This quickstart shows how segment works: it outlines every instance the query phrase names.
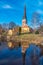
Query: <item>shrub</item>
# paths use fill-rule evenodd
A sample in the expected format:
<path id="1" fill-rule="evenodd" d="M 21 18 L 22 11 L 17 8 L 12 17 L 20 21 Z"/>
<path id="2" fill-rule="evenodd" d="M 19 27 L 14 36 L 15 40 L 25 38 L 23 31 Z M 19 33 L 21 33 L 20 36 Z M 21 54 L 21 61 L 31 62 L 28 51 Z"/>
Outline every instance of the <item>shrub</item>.
<path id="1" fill-rule="evenodd" d="M 36 31 L 35 34 L 39 34 L 39 31 Z"/>

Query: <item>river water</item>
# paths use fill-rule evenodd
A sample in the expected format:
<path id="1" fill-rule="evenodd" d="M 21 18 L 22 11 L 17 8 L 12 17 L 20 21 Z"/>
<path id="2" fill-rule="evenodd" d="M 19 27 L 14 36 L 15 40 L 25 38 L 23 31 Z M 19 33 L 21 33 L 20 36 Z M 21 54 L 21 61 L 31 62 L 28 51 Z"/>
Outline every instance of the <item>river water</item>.
<path id="1" fill-rule="evenodd" d="M 17 48 L 15 48 L 11 50 L 6 46 L 2 45 L 4 46 L 0 46 L 0 65 L 23 65 L 23 60 L 22 61 L 23 57 L 21 52 L 22 48 L 21 47 Z M 25 60 L 25 64 L 24 65 L 33 65 L 33 61 L 35 62 L 35 65 L 43 65 L 43 56 L 40 57 L 40 48 L 35 46 L 36 45 L 32 45 L 32 43 L 29 48 L 27 48 Z M 33 54 L 35 58 L 36 55 L 37 59 L 35 60 L 33 60 L 33 59 Z M 34 52 L 34 50 L 35 50 L 35 51 Z"/>

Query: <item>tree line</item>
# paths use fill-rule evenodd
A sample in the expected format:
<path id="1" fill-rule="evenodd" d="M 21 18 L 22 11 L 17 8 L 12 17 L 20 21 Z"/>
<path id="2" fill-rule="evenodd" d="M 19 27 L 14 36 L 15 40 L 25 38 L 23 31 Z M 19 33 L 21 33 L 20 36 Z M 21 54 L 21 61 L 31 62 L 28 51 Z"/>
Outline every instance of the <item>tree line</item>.
<path id="1" fill-rule="evenodd" d="M 17 25 L 12 21 L 8 23 L 6 23 L 0 24 L 0 29 L 5 29 L 3 30 L 8 29 L 12 29 L 16 27 Z"/>

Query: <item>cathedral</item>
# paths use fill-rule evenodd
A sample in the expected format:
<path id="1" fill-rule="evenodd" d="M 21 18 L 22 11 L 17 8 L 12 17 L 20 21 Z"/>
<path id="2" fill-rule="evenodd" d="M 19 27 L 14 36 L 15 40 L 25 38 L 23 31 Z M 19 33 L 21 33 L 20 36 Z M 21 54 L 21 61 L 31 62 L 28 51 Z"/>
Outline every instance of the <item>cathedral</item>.
<path id="1" fill-rule="evenodd" d="M 26 33 L 30 32 L 30 28 L 27 24 L 27 20 L 26 13 L 26 5 L 24 8 L 24 15 L 22 21 L 21 33 Z"/>

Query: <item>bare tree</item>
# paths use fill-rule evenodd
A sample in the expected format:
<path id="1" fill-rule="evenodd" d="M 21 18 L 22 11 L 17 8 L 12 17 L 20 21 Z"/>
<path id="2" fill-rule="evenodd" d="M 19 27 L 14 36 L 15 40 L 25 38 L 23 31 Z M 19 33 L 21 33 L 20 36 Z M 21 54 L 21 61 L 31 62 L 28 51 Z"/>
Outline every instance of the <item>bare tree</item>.
<path id="1" fill-rule="evenodd" d="M 0 35 L 2 32 L 2 25 L 0 23 Z"/>
<path id="2" fill-rule="evenodd" d="M 31 24 L 34 30 L 36 30 L 39 25 L 40 19 L 40 15 L 39 14 L 35 12 L 36 13 L 33 13 L 32 19 L 31 23 L 33 24 Z"/>
<path id="3" fill-rule="evenodd" d="M 9 29 L 8 28 L 8 24 L 7 23 L 3 23 L 2 26 L 3 30 Z"/>
<path id="4" fill-rule="evenodd" d="M 2 25 L 0 23 L 0 29 L 2 29 Z"/>
<path id="5" fill-rule="evenodd" d="M 12 20 L 9 24 L 9 29 L 14 29 L 12 28 L 16 27 L 16 25 Z"/>
<path id="6" fill-rule="evenodd" d="M 40 33 L 43 33 L 43 24 L 40 24 L 40 26 L 38 30 Z"/>

